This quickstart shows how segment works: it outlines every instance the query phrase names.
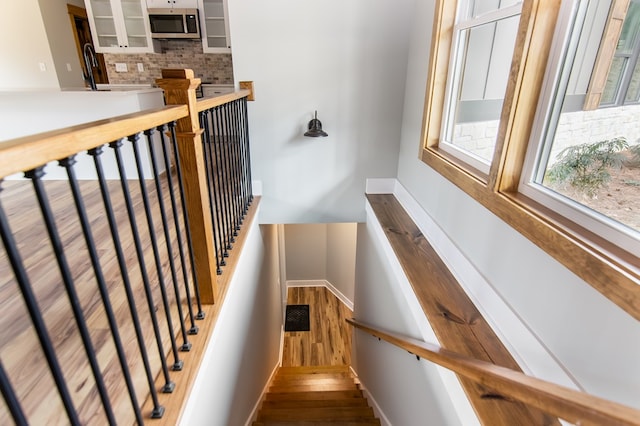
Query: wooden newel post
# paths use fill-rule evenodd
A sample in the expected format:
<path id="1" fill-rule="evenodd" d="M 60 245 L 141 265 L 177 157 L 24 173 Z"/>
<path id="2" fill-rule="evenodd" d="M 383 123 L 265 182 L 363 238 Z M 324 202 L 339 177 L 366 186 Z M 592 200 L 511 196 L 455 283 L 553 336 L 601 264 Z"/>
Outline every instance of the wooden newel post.
<path id="1" fill-rule="evenodd" d="M 218 294 L 216 267 L 211 214 L 208 205 L 208 193 L 201 135 L 203 131 L 200 127 L 196 105 L 196 94 L 195 89 L 200 85 L 200 78 L 195 78 L 192 69 L 166 69 L 162 71 L 162 78 L 156 80 L 157 85 L 164 90 L 165 104 L 170 105 L 188 105 L 190 115 L 177 121 L 177 141 L 184 184 L 187 209 L 193 242 L 195 270 L 197 275 L 202 302 L 206 304 L 213 304 Z"/>

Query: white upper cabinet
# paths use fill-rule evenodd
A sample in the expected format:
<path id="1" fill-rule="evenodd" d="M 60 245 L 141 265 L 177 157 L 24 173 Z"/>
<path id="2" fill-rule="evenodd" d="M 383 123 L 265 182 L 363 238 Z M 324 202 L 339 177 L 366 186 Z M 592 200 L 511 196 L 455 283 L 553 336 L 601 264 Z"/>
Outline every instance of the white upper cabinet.
<path id="1" fill-rule="evenodd" d="M 94 46 L 97 52 L 108 53 L 137 53 L 154 52 L 154 42 L 151 38 L 147 12 L 147 5 L 145 0 L 84 0 L 90 22 Z"/>
<path id="2" fill-rule="evenodd" d="M 200 19 L 203 49 L 204 53 L 231 53 L 231 43 L 230 43 L 227 13 L 227 0 L 198 0 L 198 7 L 200 11 Z"/>
<path id="3" fill-rule="evenodd" d="M 194 9 L 198 7 L 198 0 L 146 0 L 147 8 L 190 8 Z"/>

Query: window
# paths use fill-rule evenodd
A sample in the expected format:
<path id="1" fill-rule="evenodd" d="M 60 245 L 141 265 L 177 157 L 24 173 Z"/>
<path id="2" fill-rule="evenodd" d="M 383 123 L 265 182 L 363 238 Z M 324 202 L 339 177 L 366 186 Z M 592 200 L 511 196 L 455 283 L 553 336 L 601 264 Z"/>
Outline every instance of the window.
<path id="1" fill-rule="evenodd" d="M 439 147 L 467 163 L 487 175 L 493 157 L 497 133 L 516 37 L 520 12 L 522 3 L 518 1 L 495 0 L 485 1 L 464 0 L 459 2 L 451 52 L 445 109 L 445 114 Z"/>
<path id="2" fill-rule="evenodd" d="M 552 52 L 545 89 L 542 93 L 535 127 L 532 135 L 520 191 L 630 252 L 640 252 L 640 177 L 640 164 L 636 164 L 635 141 L 640 140 L 640 106 L 611 108 L 586 111 L 575 107 L 583 102 L 575 102 L 573 98 L 579 98 L 586 92 L 585 77 L 592 73 L 594 62 L 591 53 L 597 50 L 596 40 L 601 41 L 592 34 L 604 34 L 604 23 L 607 10 L 601 7 L 603 2 L 579 2 L 561 16 L 557 27 L 556 38 L 562 40 Z M 615 80 L 616 87 L 634 88 L 629 75 L 623 78 L 624 70 L 615 64 L 627 64 L 630 40 L 639 38 L 640 0 L 632 2 L 620 36 L 608 83 Z M 605 88 L 603 102 L 611 91 Z M 624 58 L 623 63 L 615 59 Z"/>
<path id="3" fill-rule="evenodd" d="M 577 193 L 565 183 L 551 182 L 561 152 L 579 153 L 583 144 L 599 155 L 609 153 L 615 162 L 640 139 L 640 104 L 636 95 L 640 90 L 640 70 L 636 70 L 640 27 L 636 10 L 640 0 L 525 0 L 520 3 L 494 0 L 458 1 L 438 0 L 436 4 L 423 126 L 421 159 L 635 318 L 640 320 L 640 224 L 623 220 L 614 212 L 591 205 L 594 194 L 620 206 L 619 194 Z M 478 151 L 478 144 L 464 145 L 460 127 L 492 120 L 496 127 L 488 151 Z M 614 86 L 625 92 L 615 97 L 624 101 L 622 106 L 599 108 L 601 99 L 611 98 L 608 80 L 622 82 Z M 493 49 L 508 39 L 514 40 L 507 59 L 503 49 Z M 509 63 L 509 70 L 493 74 L 492 64 Z M 503 96 L 494 96 L 499 90 L 486 90 L 490 83 L 501 83 Z M 640 192 L 640 181 L 631 178 L 628 188 Z M 608 68 L 615 58 L 625 66 Z M 640 221 L 640 209 L 627 216 Z M 509 36 L 496 34 L 507 27 Z M 613 117 L 622 112 L 627 114 L 626 118 Z M 499 116 L 491 107 L 498 104 Z M 640 201 L 640 193 L 632 197 Z"/>

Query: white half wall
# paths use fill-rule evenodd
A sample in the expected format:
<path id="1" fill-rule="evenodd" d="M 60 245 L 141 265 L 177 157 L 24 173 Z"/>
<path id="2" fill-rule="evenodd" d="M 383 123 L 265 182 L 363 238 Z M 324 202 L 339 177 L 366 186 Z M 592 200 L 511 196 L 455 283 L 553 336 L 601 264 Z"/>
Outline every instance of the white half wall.
<path id="1" fill-rule="evenodd" d="M 255 223 L 250 230 L 218 318 L 197 377 L 191 390 L 180 424 L 185 425 L 222 426 L 247 424 L 274 369 L 279 364 L 280 338 L 282 327 L 282 310 L 278 280 L 278 254 L 276 225 L 260 226 Z"/>
<path id="2" fill-rule="evenodd" d="M 235 81 L 252 80 L 255 85 L 256 101 L 249 103 L 253 177 L 264 182 L 261 223 L 326 223 L 363 221 L 365 216 L 363 195 L 366 177 L 395 177 L 396 171 L 411 13 L 415 0 L 365 0 L 306 2 L 291 0 L 233 0 L 228 4 Z M 312 138 L 302 136 L 315 111 L 329 137 Z"/>

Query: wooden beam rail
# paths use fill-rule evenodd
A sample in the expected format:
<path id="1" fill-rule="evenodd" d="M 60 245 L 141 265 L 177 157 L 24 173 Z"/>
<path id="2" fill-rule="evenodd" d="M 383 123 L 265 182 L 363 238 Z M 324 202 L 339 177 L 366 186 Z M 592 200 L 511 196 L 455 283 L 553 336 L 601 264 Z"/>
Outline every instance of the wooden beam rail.
<path id="1" fill-rule="evenodd" d="M 516 400 L 573 423 L 581 425 L 640 425 L 640 410 L 629 407 L 540 379 L 500 366 L 458 354 L 434 344 L 424 342 L 396 333 L 383 330 L 354 319 L 347 319 L 347 322 L 356 328 L 388 342 L 415 355 L 435 363 L 491 389 L 506 400 Z"/>
<path id="2" fill-rule="evenodd" d="M 233 101 L 247 97 L 252 93 L 248 90 L 240 90 L 231 93 L 220 95 L 214 97 L 198 99 L 197 104 L 197 112 L 201 112 Z"/>
<path id="3" fill-rule="evenodd" d="M 53 161 L 112 142 L 144 130 L 186 117 L 188 113 L 187 106 L 169 106 L 115 117 L 63 128 L 38 134 L 0 142 L 0 179 L 15 173 L 29 170 Z"/>

